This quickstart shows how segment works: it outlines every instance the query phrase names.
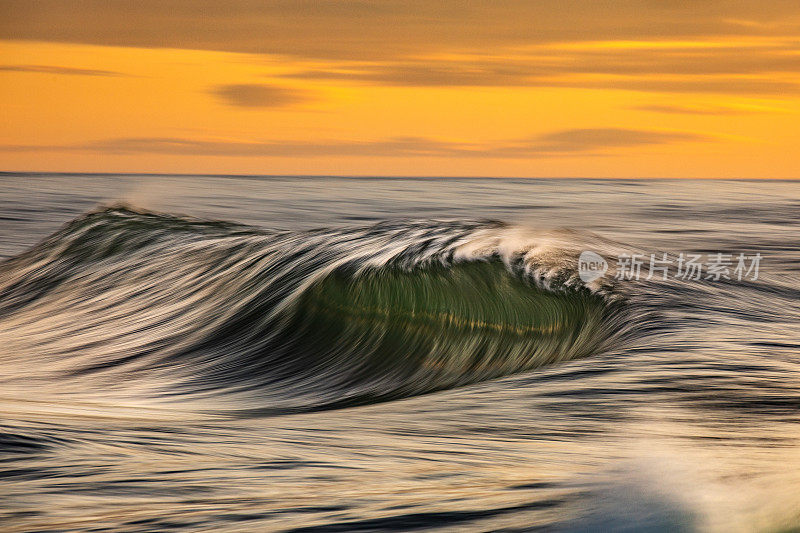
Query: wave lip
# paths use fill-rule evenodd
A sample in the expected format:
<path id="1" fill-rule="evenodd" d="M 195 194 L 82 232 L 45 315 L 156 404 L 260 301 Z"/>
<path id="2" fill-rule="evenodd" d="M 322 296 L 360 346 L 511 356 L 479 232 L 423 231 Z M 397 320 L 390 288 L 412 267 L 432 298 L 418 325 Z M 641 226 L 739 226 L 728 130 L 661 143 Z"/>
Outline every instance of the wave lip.
<path id="1" fill-rule="evenodd" d="M 277 413 L 352 405 L 410 396 L 485 380 L 607 350 L 619 339 L 625 322 L 625 307 L 606 286 L 586 287 L 577 278 L 574 252 L 582 246 L 571 232 L 545 233 L 492 221 L 391 221 L 363 228 L 327 229 L 305 232 L 271 232 L 241 225 L 150 213 L 116 205 L 83 215 L 31 250 L 0 265 L 0 340 L 7 347 L 0 363 L 10 368 L 7 380 L 31 379 L 49 382 L 70 393 L 98 389 L 150 400 L 206 398 L 222 408 Z M 23 358 L 37 365 L 13 366 Z"/>

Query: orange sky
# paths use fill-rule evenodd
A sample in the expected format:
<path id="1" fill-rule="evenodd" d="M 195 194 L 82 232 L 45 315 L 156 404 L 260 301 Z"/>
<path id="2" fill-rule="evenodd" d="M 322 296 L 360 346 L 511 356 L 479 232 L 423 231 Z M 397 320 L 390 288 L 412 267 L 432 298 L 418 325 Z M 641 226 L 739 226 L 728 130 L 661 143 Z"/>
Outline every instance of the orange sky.
<path id="1" fill-rule="evenodd" d="M 673 0 L 567 1 L 357 1 L 349 0 L 215 1 L 0 1 L 0 98 L 4 104 L 0 132 L 0 171 L 162 172 L 280 174 L 650 177 L 800 177 L 800 12 L 795 1 L 750 2 L 723 0 L 695 4 Z"/>

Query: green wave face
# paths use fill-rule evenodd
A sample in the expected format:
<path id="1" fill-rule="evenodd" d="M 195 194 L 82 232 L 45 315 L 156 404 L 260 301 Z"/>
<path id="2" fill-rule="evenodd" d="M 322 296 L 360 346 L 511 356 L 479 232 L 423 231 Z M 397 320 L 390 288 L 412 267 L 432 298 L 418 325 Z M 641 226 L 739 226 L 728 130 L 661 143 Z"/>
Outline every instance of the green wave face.
<path id="1" fill-rule="evenodd" d="M 402 396 L 474 382 L 534 368 L 557 361 L 586 356 L 600 351 L 610 343 L 619 309 L 587 291 L 552 293 L 538 289 L 510 272 L 500 262 L 473 262 L 446 266 L 429 266 L 408 271 L 384 268 L 356 275 L 340 272 L 330 275 L 303 294 L 289 329 L 296 332 L 295 340 L 303 345 L 301 352 L 311 355 L 304 363 L 310 366 L 348 367 L 347 381 L 339 384 L 351 388 L 361 383 L 365 394 Z"/>

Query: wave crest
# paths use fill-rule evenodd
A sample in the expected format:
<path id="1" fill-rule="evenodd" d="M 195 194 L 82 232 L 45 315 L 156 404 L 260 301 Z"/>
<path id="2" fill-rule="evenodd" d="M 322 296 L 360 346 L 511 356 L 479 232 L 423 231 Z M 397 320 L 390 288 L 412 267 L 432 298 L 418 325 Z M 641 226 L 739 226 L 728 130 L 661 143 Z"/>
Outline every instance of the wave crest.
<path id="1" fill-rule="evenodd" d="M 80 217 L 31 250 L 0 265 L 0 340 L 7 380 L 42 380 L 70 393 L 100 389 L 131 398 L 166 399 L 211 398 L 221 408 L 275 412 L 328 408 L 409 396 L 476 382 L 596 353 L 611 347 L 624 327 L 625 307 L 609 286 L 584 287 L 576 277 L 575 260 L 582 244 L 573 232 L 539 232 L 494 221 L 391 221 L 363 228 L 327 229 L 304 232 L 272 232 L 241 225 L 157 214 L 116 205 Z M 36 365 L 18 365 L 21 360 L 35 361 Z"/>

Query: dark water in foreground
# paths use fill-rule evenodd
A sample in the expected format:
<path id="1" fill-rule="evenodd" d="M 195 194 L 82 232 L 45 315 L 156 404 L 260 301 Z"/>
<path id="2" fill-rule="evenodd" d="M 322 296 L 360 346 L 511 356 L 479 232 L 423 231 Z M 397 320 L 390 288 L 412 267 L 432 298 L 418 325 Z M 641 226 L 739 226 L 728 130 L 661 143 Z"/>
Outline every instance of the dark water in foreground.
<path id="1" fill-rule="evenodd" d="M 161 531 L 174 530 L 293 531 L 519 530 L 784 531 L 800 525 L 800 182 L 276 178 L 10 175 L 0 176 L 0 439 L 0 528 L 4 531 Z M 680 254 L 731 254 L 730 279 L 677 279 L 675 270 L 646 279 L 650 253 L 676 260 Z M 589 249 L 610 262 L 608 274 L 587 284 L 577 274 L 577 257 Z M 643 254 L 641 279 L 615 279 L 619 254 Z M 736 277 L 736 256 L 762 256 L 757 279 Z"/>

